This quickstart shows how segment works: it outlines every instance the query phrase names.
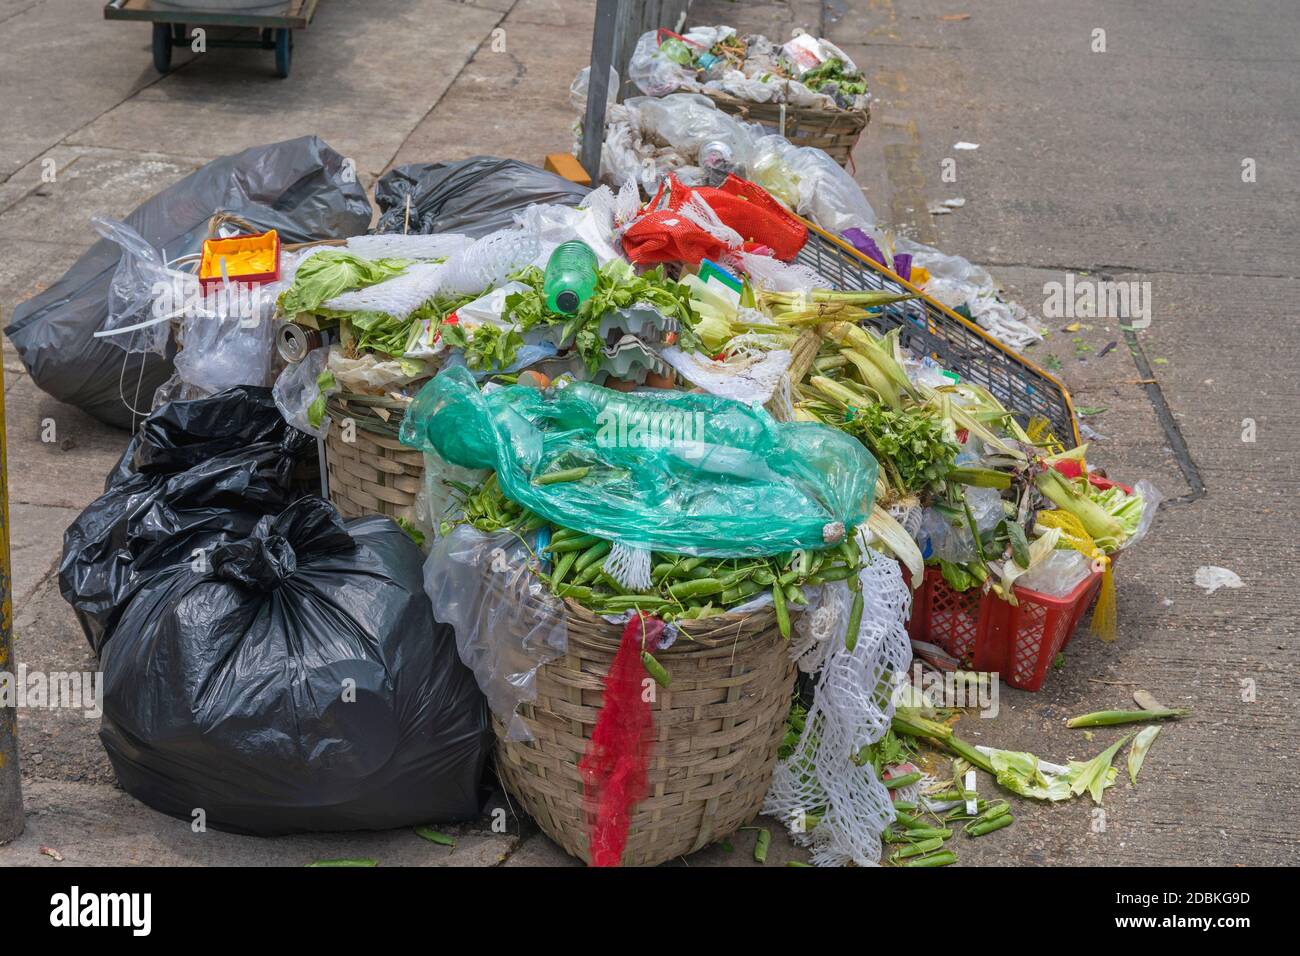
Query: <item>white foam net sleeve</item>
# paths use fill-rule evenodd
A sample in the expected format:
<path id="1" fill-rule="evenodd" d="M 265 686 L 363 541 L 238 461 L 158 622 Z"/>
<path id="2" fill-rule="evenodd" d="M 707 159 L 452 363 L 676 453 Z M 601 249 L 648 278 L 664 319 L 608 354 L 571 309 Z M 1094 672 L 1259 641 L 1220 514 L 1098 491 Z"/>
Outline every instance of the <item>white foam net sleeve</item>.
<path id="1" fill-rule="evenodd" d="M 473 244 L 454 254 L 447 260 L 440 293 L 446 297 L 478 294 L 502 283 L 513 273 L 535 262 L 541 253 L 540 237 L 533 233 L 519 228 L 507 228 L 475 240 Z"/>
<path id="2" fill-rule="evenodd" d="M 791 756 L 778 764 L 762 811 L 786 822 L 796 843 L 811 847 L 814 865 L 878 865 L 883 831 L 895 818 L 890 796 L 870 766 L 857 766 L 851 759 L 862 747 L 881 740 L 893 717 L 892 693 L 897 679 L 906 674 L 912 653 L 905 625 L 912 598 L 898 562 L 877 552 L 868 552 L 872 559 L 859 574 L 865 604 L 855 649 L 846 649 L 845 634 L 853 594 L 843 581 L 808 590 L 809 604 L 794 621 L 798 639 L 792 642 L 791 653 L 802 671 L 820 674 L 802 734 Z M 821 820 L 811 831 L 802 826 L 805 814 L 820 810 Z"/>
<path id="3" fill-rule="evenodd" d="M 404 319 L 431 298 L 437 294 L 443 283 L 446 266 L 442 264 L 418 262 L 409 266 L 403 273 L 365 288 L 347 291 L 323 303 L 325 308 L 345 312 L 373 312 L 386 314 L 398 319 Z"/>
<path id="4" fill-rule="evenodd" d="M 470 246 L 475 241 L 470 237 L 456 233 L 440 233 L 436 234 L 376 234 L 350 237 L 346 243 L 347 250 L 368 259 L 387 258 L 431 259 L 445 258 Z"/>

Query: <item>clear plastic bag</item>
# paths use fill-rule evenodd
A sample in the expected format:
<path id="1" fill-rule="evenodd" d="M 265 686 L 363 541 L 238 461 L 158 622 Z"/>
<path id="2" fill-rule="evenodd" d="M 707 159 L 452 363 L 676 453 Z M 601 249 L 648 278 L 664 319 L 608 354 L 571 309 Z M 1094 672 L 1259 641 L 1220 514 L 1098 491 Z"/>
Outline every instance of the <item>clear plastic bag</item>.
<path id="1" fill-rule="evenodd" d="M 264 387 L 269 384 L 274 353 L 274 294 L 267 293 L 254 298 L 254 313 L 248 318 L 219 312 L 208 314 L 186 314 L 180 337 L 182 347 L 175 357 L 176 374 L 183 380 L 201 390 L 205 395 L 214 395 L 236 385 L 252 385 Z"/>
<path id="2" fill-rule="evenodd" d="M 517 385 L 482 394 L 465 368 L 446 369 L 422 389 L 402 420 L 401 441 L 423 450 L 432 449 L 462 468 L 493 468 L 506 496 L 554 522 L 641 549 L 731 557 L 773 554 L 799 547 L 822 548 L 837 542 L 868 515 L 879 465 L 859 442 L 834 428 L 812 423 L 777 423 L 766 411 L 711 396 L 671 391 L 649 391 L 632 395 L 581 382 L 543 391 Z M 569 481 L 537 480 L 548 473 L 586 468 L 586 472 Z"/>
<path id="3" fill-rule="evenodd" d="M 1033 318 L 1018 304 L 1005 302 L 1000 298 L 994 278 L 984 269 L 959 256 L 948 255 L 928 246 L 900 237 L 896 243 L 896 253 L 911 254 L 913 267 L 920 266 L 931 276 L 925 286 L 925 292 L 951 308 L 966 307 L 974 321 L 1000 341 L 1018 350 L 1042 340 L 1043 336 L 1035 326 Z"/>
<path id="4" fill-rule="evenodd" d="M 722 92 L 743 99 L 758 103 L 775 102 L 782 101 L 781 87 L 775 83 L 764 82 L 757 78 L 749 77 L 739 70 L 728 70 L 719 77 L 704 84 L 705 88 Z"/>
<path id="5" fill-rule="evenodd" d="M 925 557 L 960 563 L 967 562 L 975 557 L 973 539 L 965 523 L 951 520 L 935 508 L 927 507 L 923 511 L 917 540 Z"/>
<path id="6" fill-rule="evenodd" d="M 524 231 L 536 237 L 539 243 L 536 263 L 542 268 L 555 247 L 566 241 L 579 240 L 587 244 L 596 255 L 599 262 L 603 264 L 621 256 L 615 244 L 615 237 L 612 231 L 612 208 L 604 205 L 600 198 L 594 206 L 573 207 L 554 204 L 536 204 L 515 215 L 515 222 Z M 588 200 L 602 192 L 609 195 L 608 187 L 601 187 L 588 195 Z"/>
<path id="7" fill-rule="evenodd" d="M 578 115 L 578 123 L 585 121 L 590 75 L 590 66 L 581 69 L 571 84 L 569 98 L 570 104 Z M 617 103 L 619 90 L 619 77 L 617 71 L 611 66 L 608 71 L 608 80 L 606 106 L 606 121 L 608 122 L 611 107 Z"/>
<path id="8" fill-rule="evenodd" d="M 657 31 L 652 30 L 641 35 L 634 49 L 628 65 L 628 77 L 644 95 L 655 97 L 663 96 L 681 88 L 696 86 L 694 70 L 675 62 L 659 50 Z"/>
<path id="9" fill-rule="evenodd" d="M 1090 558 L 1076 550 L 1058 548 L 1018 578 L 1015 584 L 1054 597 L 1062 597 L 1068 594 L 1091 574 L 1092 563 Z"/>
<path id="10" fill-rule="evenodd" d="M 625 105 L 635 111 L 643 134 L 668 144 L 688 161 L 693 160 L 703 145 L 710 143 L 723 143 L 730 149 L 733 163 L 745 168 L 752 160 L 755 141 L 764 133 L 758 124 L 746 124 L 719 110 L 706 95 L 689 93 L 676 93 L 658 99 L 643 97 L 630 98 Z"/>
<path id="11" fill-rule="evenodd" d="M 171 335 L 170 319 L 180 317 L 185 303 L 198 292 L 196 276 L 167 267 L 160 252 L 153 247 L 134 229 L 122 222 L 104 217 L 94 216 L 91 222 L 98 234 L 122 247 L 121 255 L 110 284 L 108 296 L 108 316 L 102 328 L 117 334 L 101 336 L 127 352 L 149 352 L 165 355 Z M 161 312 L 155 308 L 155 301 L 172 307 Z"/>
<path id="12" fill-rule="evenodd" d="M 323 411 L 325 397 L 317 380 L 328 364 L 329 347 L 325 346 L 310 351 L 300 362 L 288 365 L 280 374 L 272 388 L 273 399 L 285 421 L 294 427 L 318 438 L 324 438 L 330 425 L 330 419 Z"/>
<path id="13" fill-rule="evenodd" d="M 1164 495 L 1150 482 L 1144 479 L 1138 481 L 1133 490 L 1143 498 L 1143 511 L 1136 530 L 1124 543 L 1121 550 L 1125 550 L 1134 546 L 1146 536 L 1154 521 L 1161 502 L 1164 500 Z"/>
<path id="14" fill-rule="evenodd" d="M 487 536 L 470 525 L 458 525 L 449 535 L 438 538 L 424 566 L 424 583 L 436 620 L 453 626 L 460 659 L 472 670 L 493 714 L 507 726 L 507 740 L 529 740 L 532 736 L 516 712 L 519 704 L 536 698 L 535 677 L 540 666 L 565 654 L 567 643 L 566 614 L 562 603 L 529 569 L 530 552 L 517 536 L 506 533 Z"/>
<path id="15" fill-rule="evenodd" d="M 780 135 L 765 135 L 754 141 L 747 167 L 749 178 L 788 202 L 795 195 L 795 210 L 836 236 L 849 228 L 872 229 L 876 221 L 875 213 L 856 181 L 824 151 L 810 147 L 797 147 Z"/>
<path id="16" fill-rule="evenodd" d="M 339 388 L 344 391 L 365 394 L 380 395 L 431 375 L 431 371 L 423 362 L 415 360 L 386 358 L 376 353 L 365 353 L 356 358 L 349 358 L 339 348 L 329 350 L 327 366 Z"/>
<path id="17" fill-rule="evenodd" d="M 429 523 L 435 537 L 441 535 L 442 522 L 455 522 L 464 515 L 464 495 L 454 484 L 476 487 L 491 473 L 485 469 L 468 469 L 449 463 L 434 451 L 429 450 L 424 453 L 425 468 L 424 475 L 424 496 Z"/>

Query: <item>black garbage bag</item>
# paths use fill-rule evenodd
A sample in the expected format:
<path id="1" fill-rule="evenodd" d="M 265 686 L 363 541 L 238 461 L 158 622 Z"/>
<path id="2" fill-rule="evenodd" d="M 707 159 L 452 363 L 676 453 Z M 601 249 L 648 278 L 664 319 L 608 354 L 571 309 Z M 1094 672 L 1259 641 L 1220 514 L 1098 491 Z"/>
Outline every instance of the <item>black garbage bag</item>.
<path id="1" fill-rule="evenodd" d="M 247 538 L 216 548 L 206 574 L 178 568 L 157 576 L 133 598 L 103 656 L 104 710 L 100 736 L 124 789 L 157 810 L 189 821 L 201 809 L 208 825 L 237 832 L 270 835 L 309 831 L 372 829 L 471 819 L 481 811 L 479 784 L 491 741 L 486 705 L 471 673 L 459 660 L 452 628 L 436 622 L 422 584 L 423 554 L 390 518 L 375 516 L 344 522 L 324 499 L 304 497 L 277 516 L 262 518 Z"/>
<path id="2" fill-rule="evenodd" d="M 382 176 L 376 184 L 375 197 L 381 213 L 376 232 L 404 232 L 408 195 L 410 200 L 409 232 L 430 233 L 455 232 L 478 238 L 512 225 L 514 213 L 536 203 L 577 206 L 590 190 L 558 175 L 521 161 L 484 156 L 478 156 L 455 162 L 414 164 L 397 167 Z"/>
<path id="3" fill-rule="evenodd" d="M 199 252 L 212 215 L 220 210 L 233 214 L 262 230 L 276 228 L 285 243 L 365 234 L 371 218 L 371 206 L 349 163 L 317 137 L 304 137 L 250 149 L 215 160 L 145 202 L 124 220 L 154 246 L 173 258 Z M 49 289 L 18 306 L 6 331 L 37 386 L 59 400 L 78 407 L 106 423 L 125 428 L 133 427 L 133 414 L 121 396 L 147 406 L 156 389 L 172 375 L 172 358 L 151 353 L 128 353 L 111 341 L 92 337 L 107 321 L 109 287 L 121 253 L 119 245 L 101 238 Z"/>
<path id="4" fill-rule="evenodd" d="M 100 653 L 131 596 L 155 575 L 178 565 L 202 567 L 212 547 L 247 536 L 262 516 L 278 513 L 304 492 L 315 475 L 316 440 L 284 423 L 268 388 L 241 385 L 209 398 L 168 403 L 149 416 L 106 481 L 106 492 L 88 506 L 65 532 L 59 579 L 61 593 L 72 606 L 91 646 Z"/>
<path id="5" fill-rule="evenodd" d="M 286 442 L 296 448 L 315 445 L 287 423 L 276 405 L 271 389 L 257 386 L 234 386 L 217 395 L 200 399 L 171 401 L 153 412 L 140 425 L 117 464 L 105 480 L 106 490 L 138 474 L 171 476 L 201 464 L 213 457 L 268 442 L 284 446 Z"/>

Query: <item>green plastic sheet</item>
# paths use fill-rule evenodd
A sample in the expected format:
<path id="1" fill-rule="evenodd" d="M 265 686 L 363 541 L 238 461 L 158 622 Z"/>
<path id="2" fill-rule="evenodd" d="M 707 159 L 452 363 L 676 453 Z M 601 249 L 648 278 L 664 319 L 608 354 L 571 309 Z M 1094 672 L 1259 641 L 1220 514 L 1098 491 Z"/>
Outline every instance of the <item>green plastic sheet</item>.
<path id="1" fill-rule="evenodd" d="M 620 392 L 581 382 L 542 390 L 520 385 L 480 391 L 467 370 L 452 367 L 433 378 L 415 398 L 403 419 L 400 440 L 465 468 L 494 468 L 505 495 L 552 522 L 637 548 L 710 556 L 756 556 L 836 544 L 869 513 L 879 464 L 857 440 L 835 429 L 813 423 L 779 423 L 761 408 L 711 396 L 673 391 Z M 588 468 L 581 479 L 550 482 L 555 473 Z"/>

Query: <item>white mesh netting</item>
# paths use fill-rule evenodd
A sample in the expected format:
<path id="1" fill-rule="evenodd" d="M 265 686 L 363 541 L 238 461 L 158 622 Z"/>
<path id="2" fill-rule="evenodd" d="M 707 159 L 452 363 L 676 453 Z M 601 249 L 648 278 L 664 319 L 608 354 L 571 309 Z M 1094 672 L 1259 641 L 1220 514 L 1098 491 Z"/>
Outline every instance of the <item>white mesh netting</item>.
<path id="1" fill-rule="evenodd" d="M 342 312 L 370 312 L 386 314 L 403 320 L 437 293 L 443 283 L 446 266 L 441 264 L 418 262 L 411 265 L 402 273 L 386 280 L 364 288 L 347 291 L 323 303 L 325 308 Z"/>
<path id="2" fill-rule="evenodd" d="M 615 540 L 602 569 L 624 588 L 634 591 L 648 591 L 652 585 L 651 568 L 652 556 L 650 551 L 639 548 L 630 547 Z"/>
<path id="3" fill-rule="evenodd" d="M 763 811 L 788 823 L 795 841 L 811 848 L 814 865 L 879 864 L 882 832 L 895 819 L 890 796 L 869 766 L 857 766 L 851 759 L 863 747 L 881 739 L 893 716 L 892 692 L 896 678 L 906 674 L 912 656 L 905 624 L 912 596 L 897 562 L 875 552 L 868 552 L 873 560 L 860 571 L 864 608 L 856 646 L 847 651 L 845 636 L 852 594 L 846 583 L 837 582 L 809 590 L 810 605 L 793 621 L 798 636 L 790 652 L 805 673 L 820 673 L 803 732 L 792 755 L 777 766 Z M 803 827 L 804 814 L 821 813 L 820 822 L 810 831 Z"/>
<path id="4" fill-rule="evenodd" d="M 748 274 L 752 281 L 761 288 L 773 291 L 808 292 L 814 289 L 827 289 L 832 287 L 830 283 L 812 268 L 801 263 L 786 263 L 772 257 L 737 250 L 727 260 Z"/>
<path id="5" fill-rule="evenodd" d="M 890 516 L 894 518 L 914 540 L 918 539 L 920 533 L 923 515 L 923 510 L 916 499 L 909 499 L 904 501 L 891 504 L 887 509 Z"/>
<path id="6" fill-rule="evenodd" d="M 535 233 L 517 228 L 502 229 L 476 240 L 473 244 L 450 256 L 446 262 L 446 271 L 443 275 L 440 294 L 446 296 L 475 295 L 505 282 L 511 274 L 535 262 L 541 253 L 540 239 Z"/>
<path id="7" fill-rule="evenodd" d="M 454 233 L 433 234 L 374 234 L 352 237 L 347 240 L 346 248 L 358 255 L 369 259 L 383 258 L 438 259 L 452 255 L 472 245 L 474 241 L 471 237 Z"/>

